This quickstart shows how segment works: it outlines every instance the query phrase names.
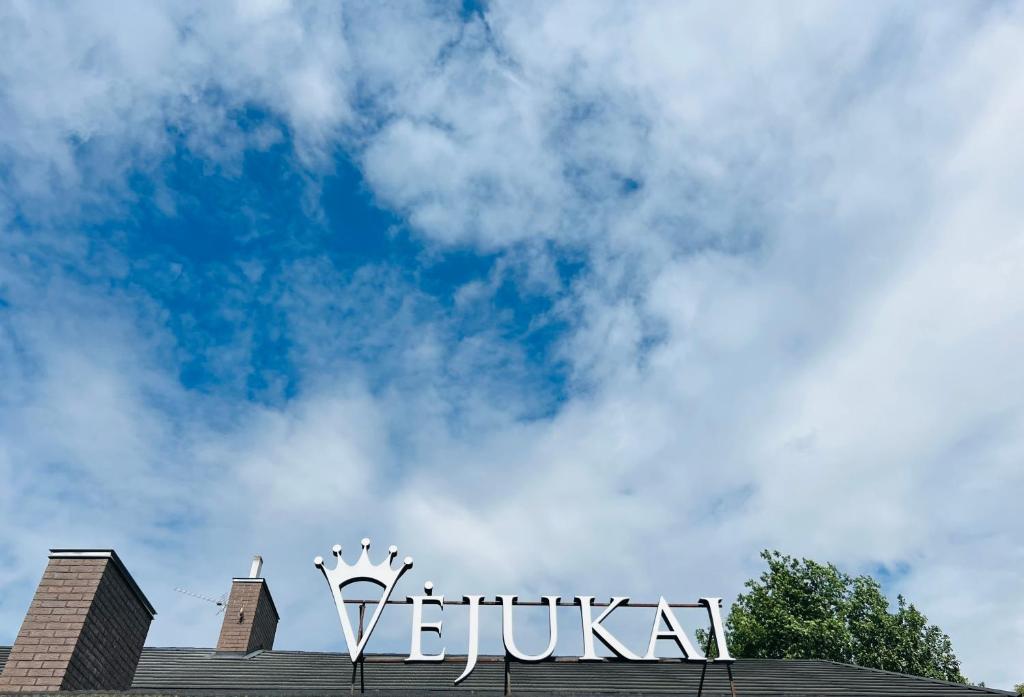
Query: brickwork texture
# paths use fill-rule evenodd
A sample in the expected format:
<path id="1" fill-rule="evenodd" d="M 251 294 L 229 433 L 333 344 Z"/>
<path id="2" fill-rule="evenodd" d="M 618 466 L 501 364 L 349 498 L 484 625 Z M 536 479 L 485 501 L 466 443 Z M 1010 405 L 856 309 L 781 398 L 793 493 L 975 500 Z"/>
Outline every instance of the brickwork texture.
<path id="1" fill-rule="evenodd" d="M 272 650 L 278 622 L 278 615 L 266 584 L 262 579 L 235 579 L 232 585 L 217 646 L 218 652 L 228 652 L 249 653 L 258 649 Z"/>
<path id="2" fill-rule="evenodd" d="M 152 617 L 150 610 L 142 603 L 116 563 L 111 558 L 51 558 L 18 634 L 0 678 L 0 693 L 69 690 L 123 690 L 130 687 Z"/>

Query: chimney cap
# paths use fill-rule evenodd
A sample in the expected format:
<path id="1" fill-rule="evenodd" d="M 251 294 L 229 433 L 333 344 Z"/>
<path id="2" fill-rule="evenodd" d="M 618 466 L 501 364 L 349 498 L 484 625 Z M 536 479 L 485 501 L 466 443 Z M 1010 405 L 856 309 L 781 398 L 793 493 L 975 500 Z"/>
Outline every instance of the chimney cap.
<path id="1" fill-rule="evenodd" d="M 258 554 L 253 557 L 249 575 L 249 578 L 261 578 L 261 573 L 263 561 L 262 557 Z"/>
<path id="2" fill-rule="evenodd" d="M 61 548 L 49 550 L 49 559 L 109 559 L 128 584 L 139 601 L 152 617 L 156 615 L 156 611 L 144 594 L 117 554 L 113 549 L 72 549 Z"/>

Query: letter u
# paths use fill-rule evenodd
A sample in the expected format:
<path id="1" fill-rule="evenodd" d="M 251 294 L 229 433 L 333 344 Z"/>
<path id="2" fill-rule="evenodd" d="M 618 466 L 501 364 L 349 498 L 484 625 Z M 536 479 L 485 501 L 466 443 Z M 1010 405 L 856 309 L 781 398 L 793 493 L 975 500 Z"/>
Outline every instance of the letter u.
<path id="1" fill-rule="evenodd" d="M 514 639 L 513 618 L 512 608 L 518 597 L 514 595 L 502 595 L 498 597 L 502 605 L 502 629 L 503 641 L 507 654 L 522 662 L 539 662 L 553 656 L 557 642 L 557 607 L 560 596 L 543 596 L 543 600 L 547 603 L 549 610 L 549 642 L 547 647 L 542 653 L 531 656 L 523 653 L 516 647 Z"/>

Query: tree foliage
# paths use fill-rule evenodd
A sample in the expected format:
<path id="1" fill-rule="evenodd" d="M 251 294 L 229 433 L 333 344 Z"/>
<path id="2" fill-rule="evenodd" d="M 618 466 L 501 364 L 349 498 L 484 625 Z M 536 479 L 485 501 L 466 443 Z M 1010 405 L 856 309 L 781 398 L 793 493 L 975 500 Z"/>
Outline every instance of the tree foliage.
<path id="1" fill-rule="evenodd" d="M 757 658 L 818 658 L 961 683 L 966 682 L 948 636 L 936 626 L 928 624 L 927 618 L 901 595 L 893 613 L 878 581 L 866 575 L 852 577 L 839 571 L 834 565 L 798 559 L 765 550 L 761 555 L 769 567 L 759 578 L 746 581 L 747 592 L 739 595 L 726 621 L 730 650 L 734 656 Z M 707 632 L 700 631 L 698 636 L 706 643 Z"/>
<path id="2" fill-rule="evenodd" d="M 1018 695 L 1020 695 L 1024 697 L 1024 683 L 1020 683 L 1020 684 L 1015 685 L 1014 689 Z"/>

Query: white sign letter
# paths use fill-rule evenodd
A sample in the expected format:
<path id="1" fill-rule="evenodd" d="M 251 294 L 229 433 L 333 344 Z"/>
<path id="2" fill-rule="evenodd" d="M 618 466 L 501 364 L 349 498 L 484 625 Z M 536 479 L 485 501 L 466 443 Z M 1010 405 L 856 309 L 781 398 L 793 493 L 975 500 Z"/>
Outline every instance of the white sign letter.
<path id="1" fill-rule="evenodd" d="M 706 607 L 710 618 L 712 629 L 712 633 L 716 641 L 718 656 L 715 660 L 717 661 L 730 662 L 734 660 L 729 653 L 720 613 L 720 608 L 721 598 L 700 598 L 699 602 Z"/>
<path id="2" fill-rule="evenodd" d="M 601 661 L 606 660 L 597 655 L 594 648 L 594 640 L 595 636 L 610 650 L 617 656 L 629 660 L 639 660 L 639 657 L 630 651 L 607 630 L 601 624 L 619 605 L 628 605 L 629 597 L 613 597 L 608 606 L 594 621 L 592 617 L 592 608 L 593 596 L 576 596 L 575 601 L 580 606 L 584 646 L 584 653 L 579 660 L 588 661 Z"/>
<path id="3" fill-rule="evenodd" d="M 375 565 L 369 561 L 368 554 L 370 543 L 369 538 L 362 538 L 362 554 L 355 565 L 346 564 L 341 557 L 341 545 L 333 545 L 332 552 L 338 561 L 334 569 L 327 569 L 323 558 L 318 556 L 314 560 L 315 567 L 321 570 L 331 590 L 352 663 L 358 661 L 391 595 L 398 580 L 413 564 L 412 557 L 406 557 L 399 569 L 391 566 L 398 553 L 397 547 L 393 545 L 389 547 L 387 557 L 382 563 Z M 376 584 L 384 590 L 371 616 L 362 637 L 357 640 L 348 616 L 342 591 L 345 586 L 358 581 L 368 581 Z"/>
<path id="4" fill-rule="evenodd" d="M 682 652 L 685 659 L 690 660 L 705 660 L 704 656 L 699 653 L 693 646 L 665 599 L 661 596 L 658 606 L 652 629 L 648 650 L 643 660 L 650 661 L 657 660 L 655 653 L 656 642 L 660 639 L 673 639 Z M 668 631 L 661 631 L 661 625 L 663 618 L 668 626 Z"/>
<path id="5" fill-rule="evenodd" d="M 463 672 L 453 683 L 457 685 L 470 675 L 475 667 L 478 656 L 479 630 L 479 612 L 480 602 L 484 596 L 476 595 L 471 596 L 464 596 L 463 600 L 467 602 L 469 607 L 469 631 L 467 657 L 467 662 L 466 667 Z"/>
<path id="6" fill-rule="evenodd" d="M 409 656 L 404 661 L 409 662 L 439 662 L 444 660 L 446 650 L 442 649 L 440 654 L 428 655 L 423 655 L 421 642 L 422 632 L 427 631 L 436 632 L 439 638 L 441 634 L 442 621 L 423 623 L 423 604 L 435 604 L 443 611 L 444 599 L 443 595 L 439 596 L 426 595 L 409 597 L 413 607 L 411 645 Z M 433 585 L 428 581 L 424 586 L 426 593 L 431 593 Z"/>
<path id="7" fill-rule="evenodd" d="M 547 648 L 540 654 L 532 656 L 523 653 L 518 650 L 514 642 L 513 619 L 512 608 L 517 598 L 513 595 L 502 595 L 498 597 L 502 604 L 502 628 L 504 645 L 507 653 L 518 660 L 525 662 L 538 662 L 549 658 L 554 652 L 557 641 L 557 605 L 560 596 L 543 596 L 543 600 L 549 605 L 549 627 L 550 639 Z"/>

